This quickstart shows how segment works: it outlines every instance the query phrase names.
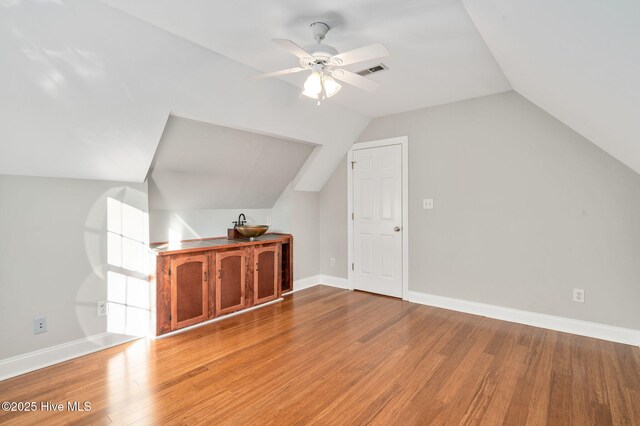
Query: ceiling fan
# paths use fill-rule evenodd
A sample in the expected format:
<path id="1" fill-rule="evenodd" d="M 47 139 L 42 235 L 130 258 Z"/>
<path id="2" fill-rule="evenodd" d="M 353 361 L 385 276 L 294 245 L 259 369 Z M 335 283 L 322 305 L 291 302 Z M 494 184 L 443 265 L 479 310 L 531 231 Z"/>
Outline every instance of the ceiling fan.
<path id="1" fill-rule="evenodd" d="M 326 23 L 316 22 L 309 25 L 317 43 L 303 48 L 290 40 L 284 39 L 273 39 L 274 42 L 299 58 L 300 66 L 255 76 L 251 79 L 259 79 L 273 77 L 306 71 L 311 71 L 304 84 L 304 90 L 302 94 L 317 100 L 319 105 L 320 101 L 335 95 L 342 87 L 336 80 L 346 83 L 364 90 L 371 91 L 375 90 L 380 84 L 353 72 L 338 67 L 354 64 L 386 56 L 390 53 L 381 43 L 375 43 L 340 54 L 334 47 L 321 43 L 330 29 Z"/>

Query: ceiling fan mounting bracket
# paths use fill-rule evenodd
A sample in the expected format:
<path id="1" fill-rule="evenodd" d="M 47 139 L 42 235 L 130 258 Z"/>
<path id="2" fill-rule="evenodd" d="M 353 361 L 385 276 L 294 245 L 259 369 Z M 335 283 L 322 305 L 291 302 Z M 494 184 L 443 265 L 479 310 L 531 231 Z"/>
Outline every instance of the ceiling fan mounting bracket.
<path id="1" fill-rule="evenodd" d="M 315 22 L 310 25 L 310 26 L 314 39 L 316 40 L 319 45 L 325 37 L 327 33 L 330 29 L 329 25 L 323 22 Z"/>

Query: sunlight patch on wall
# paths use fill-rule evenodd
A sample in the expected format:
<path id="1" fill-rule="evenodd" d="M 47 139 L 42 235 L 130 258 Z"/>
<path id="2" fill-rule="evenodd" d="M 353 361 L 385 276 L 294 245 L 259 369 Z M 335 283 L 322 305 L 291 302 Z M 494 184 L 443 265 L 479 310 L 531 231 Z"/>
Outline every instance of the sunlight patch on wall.
<path id="1" fill-rule="evenodd" d="M 182 233 L 172 228 L 170 228 L 168 234 L 168 239 L 169 247 L 174 247 L 179 245 L 182 240 Z"/>
<path id="2" fill-rule="evenodd" d="M 107 332 L 138 336 L 145 336 L 149 334 L 150 320 L 150 291 L 149 276 L 150 256 L 148 232 L 148 213 L 121 202 L 112 198 L 107 198 L 107 257 L 109 268 L 107 275 L 108 295 L 107 293 L 108 309 Z"/>

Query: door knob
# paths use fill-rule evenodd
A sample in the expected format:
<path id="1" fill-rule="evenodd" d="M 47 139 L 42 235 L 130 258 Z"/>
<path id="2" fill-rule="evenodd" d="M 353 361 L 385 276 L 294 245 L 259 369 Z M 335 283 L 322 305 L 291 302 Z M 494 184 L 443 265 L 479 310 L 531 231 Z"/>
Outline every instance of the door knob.
<path id="1" fill-rule="evenodd" d="M 394 227 L 394 231 L 396 232 L 400 232 L 400 228 L 401 229 L 399 226 L 395 226 L 397 227 Z"/>

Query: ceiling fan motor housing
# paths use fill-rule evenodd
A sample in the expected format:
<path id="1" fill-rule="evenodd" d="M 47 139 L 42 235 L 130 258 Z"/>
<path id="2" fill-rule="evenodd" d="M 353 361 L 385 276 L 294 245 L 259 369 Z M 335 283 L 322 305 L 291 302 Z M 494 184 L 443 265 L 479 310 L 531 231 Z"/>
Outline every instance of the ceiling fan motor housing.
<path id="1" fill-rule="evenodd" d="M 302 58 L 300 61 L 302 65 L 310 65 L 319 61 L 327 63 L 331 57 L 338 54 L 337 50 L 331 46 L 323 44 L 315 44 L 313 45 L 305 46 L 303 50 L 307 51 L 313 58 Z"/>

